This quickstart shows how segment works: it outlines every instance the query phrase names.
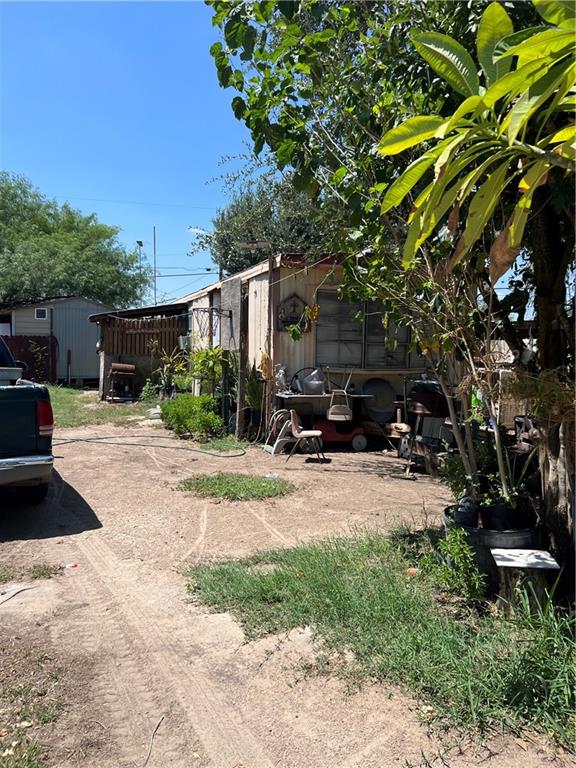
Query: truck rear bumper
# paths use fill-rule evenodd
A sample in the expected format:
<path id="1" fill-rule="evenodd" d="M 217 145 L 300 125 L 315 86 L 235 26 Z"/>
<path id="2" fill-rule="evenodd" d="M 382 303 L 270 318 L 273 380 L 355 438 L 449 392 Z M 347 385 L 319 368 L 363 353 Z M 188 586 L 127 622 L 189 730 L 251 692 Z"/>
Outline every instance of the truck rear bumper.
<path id="1" fill-rule="evenodd" d="M 53 455 L 31 455 L 30 456 L 0 459 L 0 486 L 13 485 L 34 485 L 46 483 L 50 481 L 54 460 Z"/>

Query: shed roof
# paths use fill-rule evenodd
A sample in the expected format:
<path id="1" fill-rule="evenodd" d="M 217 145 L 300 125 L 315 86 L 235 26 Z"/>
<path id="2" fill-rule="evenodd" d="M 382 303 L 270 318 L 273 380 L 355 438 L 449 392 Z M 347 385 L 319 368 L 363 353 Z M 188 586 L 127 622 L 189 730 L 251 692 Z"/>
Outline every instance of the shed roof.
<path id="1" fill-rule="evenodd" d="M 48 297 L 41 300 L 25 300 L 0 303 L 0 310 L 17 309 L 23 307 L 28 307 L 43 306 L 47 304 L 66 303 L 66 302 L 82 300 L 88 303 L 111 309 L 110 305 L 104 304 L 103 302 L 93 299 L 77 295 Z"/>
<path id="2" fill-rule="evenodd" d="M 187 313 L 189 306 L 185 303 L 180 302 L 119 310 L 115 310 L 108 312 L 93 314 L 89 316 L 89 321 L 98 323 L 108 318 L 116 317 L 125 318 L 165 317 L 172 317 Z"/>
<path id="3" fill-rule="evenodd" d="M 190 302 L 202 297 L 211 292 L 220 289 L 223 283 L 240 279 L 244 281 L 262 274 L 268 270 L 269 267 L 268 258 L 240 272 L 235 273 L 219 281 L 180 298 L 179 302 Z M 341 263 L 341 256 L 332 254 L 322 254 L 319 259 L 311 263 L 307 262 L 305 253 L 283 253 L 274 256 L 274 268 L 282 267 L 291 268 L 300 268 L 324 265 L 331 265 Z"/>

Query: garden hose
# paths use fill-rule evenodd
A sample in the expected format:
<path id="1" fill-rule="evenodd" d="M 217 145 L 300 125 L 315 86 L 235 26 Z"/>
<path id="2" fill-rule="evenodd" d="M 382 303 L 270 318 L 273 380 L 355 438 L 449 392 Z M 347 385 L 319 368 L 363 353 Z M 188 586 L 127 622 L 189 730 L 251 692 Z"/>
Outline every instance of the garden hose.
<path id="1" fill-rule="evenodd" d="M 72 437 L 66 436 L 55 438 L 52 445 L 57 446 L 79 442 L 92 443 L 125 447 L 155 448 L 177 450 L 191 452 L 195 452 L 218 458 L 238 458 L 246 455 L 246 450 L 242 448 L 237 448 L 231 452 L 223 452 L 206 450 L 179 445 L 171 445 L 151 444 L 136 442 L 122 442 L 122 440 L 129 440 L 134 439 L 130 436 L 116 436 Z M 155 440 L 180 440 L 180 438 L 170 436 L 148 435 L 141 435 L 137 437 L 151 438 Z"/>

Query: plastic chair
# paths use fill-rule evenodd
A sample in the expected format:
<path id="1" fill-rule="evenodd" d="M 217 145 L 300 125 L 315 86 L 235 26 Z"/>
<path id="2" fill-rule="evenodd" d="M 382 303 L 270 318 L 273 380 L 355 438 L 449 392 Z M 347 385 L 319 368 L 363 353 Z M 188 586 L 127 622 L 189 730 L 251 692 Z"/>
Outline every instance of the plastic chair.
<path id="1" fill-rule="evenodd" d="M 296 440 L 285 462 L 287 462 L 301 443 L 309 439 L 314 448 L 319 461 L 327 461 L 322 449 L 321 439 L 322 435 L 322 430 L 303 430 L 298 415 L 294 409 L 290 410 L 292 435 Z"/>

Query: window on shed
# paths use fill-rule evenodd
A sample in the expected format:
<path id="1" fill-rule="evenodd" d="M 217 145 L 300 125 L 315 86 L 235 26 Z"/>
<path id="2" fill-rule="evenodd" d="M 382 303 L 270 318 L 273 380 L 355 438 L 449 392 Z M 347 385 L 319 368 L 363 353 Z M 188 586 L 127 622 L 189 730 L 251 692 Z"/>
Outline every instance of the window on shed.
<path id="1" fill-rule="evenodd" d="M 11 314 L 4 314 L 0 316 L 0 336 L 11 336 Z"/>
<path id="2" fill-rule="evenodd" d="M 47 319 L 47 309 L 45 308 L 36 308 L 35 311 L 35 319 L 38 320 L 43 320 Z"/>
<path id="3" fill-rule="evenodd" d="M 409 352 L 410 332 L 409 327 L 399 327 L 391 321 L 385 326 L 383 322 L 385 318 L 385 308 L 383 302 L 360 302 L 350 303 L 339 299 L 334 291 L 319 291 L 317 299 L 320 309 L 319 317 L 316 326 L 316 365 L 336 367 L 352 366 L 366 369 L 407 368 L 413 366 L 420 367 L 424 364 L 422 358 L 416 354 Z"/>
<path id="4" fill-rule="evenodd" d="M 356 319 L 356 315 L 363 310 L 363 303 L 350 303 L 339 300 L 336 293 L 331 291 L 319 291 L 317 300 L 320 307 L 320 311 L 316 327 L 316 364 L 326 366 L 350 366 L 361 367 L 363 358 L 363 331 L 362 324 Z"/>

